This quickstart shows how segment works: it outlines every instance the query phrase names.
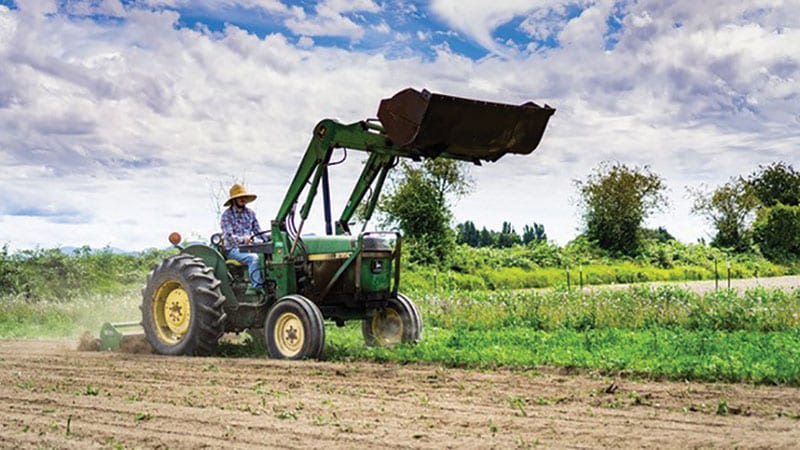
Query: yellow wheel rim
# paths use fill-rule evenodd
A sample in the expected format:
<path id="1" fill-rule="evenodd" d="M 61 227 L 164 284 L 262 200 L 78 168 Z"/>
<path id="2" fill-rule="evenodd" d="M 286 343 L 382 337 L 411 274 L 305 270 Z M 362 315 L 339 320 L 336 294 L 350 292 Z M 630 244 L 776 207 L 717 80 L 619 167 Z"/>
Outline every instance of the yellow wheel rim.
<path id="1" fill-rule="evenodd" d="M 286 312 L 279 317 L 276 323 L 273 333 L 275 343 L 281 354 L 288 358 L 296 356 L 302 349 L 305 340 L 303 324 L 300 318 L 295 314 L 290 312 Z"/>
<path id="2" fill-rule="evenodd" d="M 393 345 L 402 342 L 403 330 L 403 321 L 399 313 L 394 308 L 387 308 L 380 312 L 376 312 L 372 319 L 371 326 L 371 330 L 377 344 L 382 345 Z"/>
<path id="3" fill-rule="evenodd" d="M 170 344 L 175 344 L 181 341 L 188 331 L 191 318 L 191 304 L 188 294 L 179 282 L 170 280 L 163 283 L 156 291 L 152 304 L 152 315 L 154 319 L 158 335 L 161 340 Z"/>

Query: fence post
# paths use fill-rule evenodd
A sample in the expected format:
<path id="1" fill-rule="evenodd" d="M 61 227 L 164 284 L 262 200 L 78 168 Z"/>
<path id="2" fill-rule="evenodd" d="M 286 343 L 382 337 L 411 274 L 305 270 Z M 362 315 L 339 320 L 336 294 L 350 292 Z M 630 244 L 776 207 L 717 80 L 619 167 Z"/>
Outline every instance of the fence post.
<path id="1" fill-rule="evenodd" d="M 729 259 L 727 262 L 726 260 L 727 270 L 727 289 L 730 290 L 731 288 L 731 265 Z"/>
<path id="2" fill-rule="evenodd" d="M 719 290 L 718 285 L 719 278 L 718 273 L 718 262 L 716 257 L 715 256 L 714 262 L 715 282 L 715 291 Z"/>
<path id="3" fill-rule="evenodd" d="M 570 277 L 569 266 L 567 266 L 566 269 L 566 276 L 568 292 L 571 291 Z"/>

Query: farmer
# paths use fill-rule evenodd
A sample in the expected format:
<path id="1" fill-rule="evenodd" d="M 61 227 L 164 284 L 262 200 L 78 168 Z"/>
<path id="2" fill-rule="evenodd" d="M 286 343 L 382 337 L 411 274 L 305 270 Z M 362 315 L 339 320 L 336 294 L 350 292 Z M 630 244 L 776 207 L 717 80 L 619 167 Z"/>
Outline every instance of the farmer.
<path id="1" fill-rule="evenodd" d="M 263 280 L 259 265 L 259 256 L 255 253 L 247 253 L 239 251 L 239 246 L 253 243 L 253 236 L 262 233 L 254 211 L 245 206 L 256 199 L 256 195 L 247 193 L 245 187 L 239 184 L 235 184 L 229 189 L 230 197 L 224 204 L 227 208 L 221 216 L 221 225 L 223 236 L 223 244 L 228 258 L 239 261 L 247 265 L 251 286 L 246 290 L 246 295 L 255 295 L 261 292 Z"/>

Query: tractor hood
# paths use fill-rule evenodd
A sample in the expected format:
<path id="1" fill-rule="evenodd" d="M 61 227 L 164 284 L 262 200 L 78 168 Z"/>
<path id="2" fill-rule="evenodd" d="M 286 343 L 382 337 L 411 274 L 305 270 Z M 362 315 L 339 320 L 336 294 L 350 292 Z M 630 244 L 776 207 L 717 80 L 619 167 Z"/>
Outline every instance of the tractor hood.
<path id="1" fill-rule="evenodd" d="M 488 102 L 432 93 L 425 90 L 421 92 L 408 88 L 380 102 L 378 117 L 387 135 L 396 146 L 416 149 L 427 157 L 446 157 L 477 162 L 481 160 L 495 161 L 508 153 L 529 154 L 537 147 L 543 135 L 550 116 L 556 111 L 548 105 L 540 106 L 532 102 L 516 105 Z"/>

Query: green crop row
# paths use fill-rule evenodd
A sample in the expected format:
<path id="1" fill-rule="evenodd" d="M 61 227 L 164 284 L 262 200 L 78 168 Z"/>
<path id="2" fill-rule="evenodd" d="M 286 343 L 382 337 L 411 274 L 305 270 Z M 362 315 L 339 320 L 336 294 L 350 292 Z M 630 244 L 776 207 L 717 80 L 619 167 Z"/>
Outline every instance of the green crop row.
<path id="1" fill-rule="evenodd" d="M 328 359 L 344 361 L 355 359 L 404 362 L 434 362 L 456 367 L 492 367 L 503 366 L 529 368 L 544 365 L 589 370 L 608 374 L 670 379 L 800 385 L 800 330 L 766 333 L 746 331 L 683 330 L 656 328 L 632 330 L 612 328 L 582 331 L 564 328 L 551 331 L 537 330 L 519 326 L 485 330 L 426 328 L 426 338 L 417 345 L 404 345 L 391 349 L 363 347 L 358 327 L 350 326 L 341 329 L 333 329 L 328 335 L 325 355 Z"/>

